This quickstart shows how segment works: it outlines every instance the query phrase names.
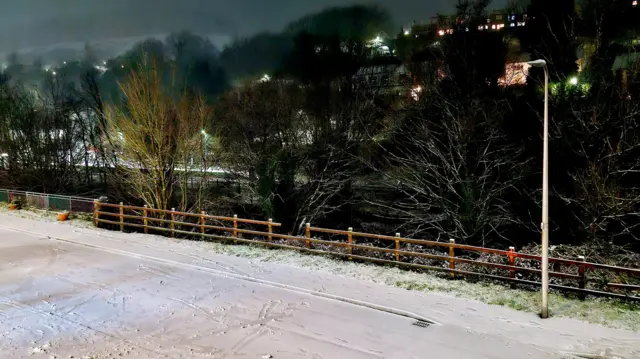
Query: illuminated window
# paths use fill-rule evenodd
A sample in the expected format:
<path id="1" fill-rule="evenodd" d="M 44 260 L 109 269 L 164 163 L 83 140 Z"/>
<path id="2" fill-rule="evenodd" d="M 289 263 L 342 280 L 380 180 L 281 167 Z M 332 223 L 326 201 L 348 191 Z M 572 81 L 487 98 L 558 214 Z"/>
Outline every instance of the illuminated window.
<path id="1" fill-rule="evenodd" d="M 496 29 L 496 25 L 492 25 L 491 27 L 494 31 Z"/>
<path id="2" fill-rule="evenodd" d="M 515 27 L 515 23 L 512 22 L 510 25 L 511 27 Z"/>
<path id="3" fill-rule="evenodd" d="M 502 20 L 502 15 L 496 15 L 496 20 Z"/>
<path id="4" fill-rule="evenodd" d="M 444 36 L 445 32 L 444 30 L 439 30 L 438 33 L 440 36 Z"/>
<path id="5" fill-rule="evenodd" d="M 480 25 L 479 27 L 478 25 L 478 30 L 482 31 L 484 28 L 484 26 Z"/>
<path id="6" fill-rule="evenodd" d="M 634 6 L 634 7 L 638 5 L 638 1 L 637 0 L 633 0 L 632 2 L 632 6 Z"/>
<path id="7" fill-rule="evenodd" d="M 411 97 L 416 101 L 420 100 L 419 99 L 420 93 L 422 92 L 422 88 L 421 86 L 417 86 L 411 90 Z"/>

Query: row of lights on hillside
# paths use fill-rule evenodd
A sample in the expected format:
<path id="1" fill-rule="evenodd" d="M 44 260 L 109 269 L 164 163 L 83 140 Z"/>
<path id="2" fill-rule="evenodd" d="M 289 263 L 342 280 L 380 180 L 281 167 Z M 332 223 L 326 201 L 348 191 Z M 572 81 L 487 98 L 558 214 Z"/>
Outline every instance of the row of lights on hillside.
<path id="1" fill-rule="evenodd" d="M 444 30 L 442 29 L 438 31 L 438 34 L 441 36 L 443 36 L 447 34 L 451 34 L 455 31 L 452 29 L 448 29 Z"/>
<path id="2" fill-rule="evenodd" d="M 55 76 L 57 75 L 57 72 L 55 70 L 51 70 L 51 69 L 52 68 L 48 67 L 44 69 L 46 73 L 47 72 L 51 72 L 52 75 Z M 107 65 L 107 63 L 106 61 L 102 61 L 103 65 Z M 63 61 L 63 65 L 67 65 L 67 62 L 65 61 Z M 121 68 L 123 68 L 126 66 L 122 65 L 121 64 Z M 100 66 L 96 66 L 97 69 L 100 69 Z"/>
<path id="3" fill-rule="evenodd" d="M 490 26 L 488 25 L 479 25 L 478 28 L 479 31 L 487 30 L 490 28 L 493 30 L 498 30 L 496 31 L 502 30 L 505 26 L 506 25 L 502 23 L 500 24 L 494 24 Z M 449 34 L 451 34 L 455 31 L 452 29 L 440 29 L 442 30 L 438 30 L 438 35 L 443 36 Z M 512 23 L 511 22 L 510 27 L 520 27 L 525 26 L 526 22 L 518 22 L 516 23 Z M 405 35 L 409 35 L 410 31 L 405 31 Z M 465 31 L 468 32 L 470 28 L 466 28 Z"/>

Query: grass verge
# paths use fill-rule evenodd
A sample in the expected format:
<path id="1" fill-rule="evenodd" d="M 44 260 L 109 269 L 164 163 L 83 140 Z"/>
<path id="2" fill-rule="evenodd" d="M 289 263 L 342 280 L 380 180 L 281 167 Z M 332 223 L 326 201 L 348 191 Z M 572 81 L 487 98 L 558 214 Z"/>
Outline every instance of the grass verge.
<path id="1" fill-rule="evenodd" d="M 450 280 L 438 273 L 419 273 L 393 267 L 343 261 L 325 256 L 309 255 L 289 250 L 276 250 L 255 246 L 208 243 L 209 248 L 214 252 L 221 254 L 251 259 L 263 262 L 270 262 L 289 265 L 296 267 L 328 272 L 337 275 L 420 292 L 435 292 L 462 298 L 481 301 L 488 304 L 504 306 L 516 310 L 538 314 L 540 306 L 540 292 L 524 289 L 511 289 L 508 284 L 480 281 Z M 552 291 L 549 298 L 549 310 L 551 316 L 572 318 L 616 328 L 640 331 L 640 305 L 613 299 L 592 297 L 582 300 L 574 296 Z"/>

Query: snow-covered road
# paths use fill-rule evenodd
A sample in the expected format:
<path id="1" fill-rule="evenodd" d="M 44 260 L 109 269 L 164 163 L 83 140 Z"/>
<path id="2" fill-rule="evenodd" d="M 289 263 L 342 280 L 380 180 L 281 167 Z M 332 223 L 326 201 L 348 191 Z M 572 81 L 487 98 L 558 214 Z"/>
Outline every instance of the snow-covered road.
<path id="1" fill-rule="evenodd" d="M 612 353 L 624 358 L 640 358 L 640 335 L 561 318 L 542 321 L 533 315 L 442 295 L 418 293 L 321 272 L 221 255 L 209 251 L 204 243 L 179 242 L 152 236 L 122 234 L 0 214 L 0 358 L 83 358 L 200 358 L 399 358 L 563 358 L 562 352 Z M 421 316 L 438 323 L 425 327 L 413 325 Z"/>

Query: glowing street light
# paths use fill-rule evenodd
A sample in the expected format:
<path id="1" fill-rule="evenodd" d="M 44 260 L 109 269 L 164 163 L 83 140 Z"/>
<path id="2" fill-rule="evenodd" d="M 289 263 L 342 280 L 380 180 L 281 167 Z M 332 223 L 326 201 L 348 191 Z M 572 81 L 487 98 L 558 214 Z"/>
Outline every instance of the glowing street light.
<path id="1" fill-rule="evenodd" d="M 544 318 L 548 318 L 548 302 L 549 280 L 548 255 L 549 235 L 548 210 L 548 173 L 549 169 L 548 158 L 548 105 L 549 83 L 549 73 L 546 61 L 543 59 L 533 60 L 527 63 L 534 67 L 540 67 L 544 68 L 545 82 L 544 107 L 543 142 L 543 173 L 542 196 L 542 219 L 541 223 L 542 231 L 542 253 L 541 268 L 542 276 L 541 280 L 542 288 L 542 301 L 540 317 Z"/>
<path id="2" fill-rule="evenodd" d="M 409 30 L 405 30 L 404 33 L 405 37 L 406 36 L 410 35 L 410 31 Z"/>
<path id="3" fill-rule="evenodd" d="M 575 76 L 574 76 L 570 78 L 569 81 L 570 84 L 575 86 L 576 85 L 578 84 L 578 78 Z"/>

